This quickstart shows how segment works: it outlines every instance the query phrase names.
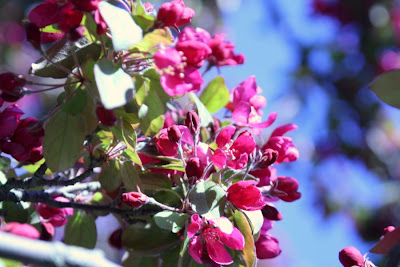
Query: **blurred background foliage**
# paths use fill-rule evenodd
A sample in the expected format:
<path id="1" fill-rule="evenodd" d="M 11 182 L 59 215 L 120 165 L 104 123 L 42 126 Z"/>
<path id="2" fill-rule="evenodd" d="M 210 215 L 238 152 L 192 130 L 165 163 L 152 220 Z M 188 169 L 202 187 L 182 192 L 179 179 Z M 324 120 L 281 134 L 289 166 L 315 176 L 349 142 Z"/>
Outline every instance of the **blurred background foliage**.
<path id="1" fill-rule="evenodd" d="M 340 214 L 340 219 L 346 218 L 365 242 L 377 241 L 382 234 L 383 228 L 389 225 L 400 226 L 400 111 L 381 102 L 367 87 L 374 77 L 385 71 L 400 68 L 400 1 L 388 0 L 271 0 L 267 1 L 215 0 L 185 0 L 186 5 L 191 7 L 197 12 L 192 25 L 203 27 L 212 33 L 227 32 L 228 39 L 237 45 L 236 51 L 245 54 L 247 62 L 242 66 L 221 71 L 230 87 L 234 87 L 249 75 L 256 74 L 257 80 L 269 102 L 267 116 L 270 111 L 277 111 L 280 116 L 279 123 L 295 122 L 301 127 L 298 131 L 291 134 L 301 153 L 301 160 L 284 171 L 300 180 L 304 198 L 294 209 L 308 209 L 308 212 L 281 209 L 285 220 L 293 220 L 294 216 L 307 216 L 314 214 L 327 220 Z M 25 43 L 22 23 L 28 12 L 37 1 L 0 0 L 0 70 L 26 74 L 30 65 L 39 56 Z M 51 95 L 25 97 L 19 104 L 30 115 L 42 116 L 50 104 Z M 353 243 L 340 243 L 330 248 L 336 256 L 340 249 Z M 151 1 L 157 8 L 164 1 Z M 296 221 L 283 227 L 295 227 Z M 338 265 L 332 257 L 333 267 Z M 297 250 L 294 244 L 290 250 Z M 325 223 L 317 219 L 319 224 Z"/>

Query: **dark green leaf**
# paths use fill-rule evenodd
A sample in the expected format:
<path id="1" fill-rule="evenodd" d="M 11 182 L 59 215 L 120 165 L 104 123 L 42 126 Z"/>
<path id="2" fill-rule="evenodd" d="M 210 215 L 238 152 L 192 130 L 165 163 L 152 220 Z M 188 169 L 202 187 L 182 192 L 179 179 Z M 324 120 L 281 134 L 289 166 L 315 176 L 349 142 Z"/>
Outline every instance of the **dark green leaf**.
<path id="1" fill-rule="evenodd" d="M 384 102 L 396 108 L 400 108 L 400 70 L 393 70 L 384 73 L 376 78 L 369 86 L 372 91 L 374 91 L 377 96 Z"/>
<path id="2" fill-rule="evenodd" d="M 145 267 L 150 266 L 148 267 L 154 266 L 158 266 L 159 258 L 157 257 L 142 257 L 139 252 L 138 254 L 137 252 L 128 250 L 124 256 L 123 259 L 122 266 L 125 267 Z"/>
<path id="3" fill-rule="evenodd" d="M 3 201 L 2 204 L 2 210 L 5 214 L 4 218 L 6 222 L 12 222 L 27 223 L 29 218 L 27 207 L 25 207 L 20 203 L 15 203 L 7 201 Z"/>
<path id="4" fill-rule="evenodd" d="M 150 190 L 154 191 L 162 189 L 171 189 L 172 185 L 172 181 L 166 175 L 158 173 L 141 173 L 140 176 L 142 183 L 142 188 L 145 190 Z"/>
<path id="5" fill-rule="evenodd" d="M 211 114 L 212 113 L 219 111 L 218 110 L 222 108 L 227 104 L 229 103 L 229 95 L 230 97 L 229 91 L 226 86 L 225 83 L 224 79 L 222 76 L 218 76 L 209 83 L 202 93 L 200 97 L 201 101 Z"/>
<path id="6" fill-rule="evenodd" d="M 50 118 L 45 125 L 45 136 L 42 144 L 44 157 L 50 170 L 55 171 L 63 171 L 71 167 L 76 161 L 79 158 L 85 137 L 95 129 L 98 124 L 98 120 L 95 114 L 95 109 L 93 100 L 85 89 L 85 94 L 87 99 L 86 104 L 79 114 L 73 115 L 70 114 L 61 109 L 59 110 L 52 116 Z"/>
<path id="7" fill-rule="evenodd" d="M 143 223 L 138 223 L 130 225 L 123 233 L 122 240 L 124 246 L 132 249 L 145 255 L 155 255 L 168 249 L 176 246 L 180 243 L 180 239 L 177 235 L 165 230 L 160 229 L 154 222 L 152 219 L 151 222 L 145 224 Z"/>
<path id="8" fill-rule="evenodd" d="M 5 157 L 0 157 L 0 171 L 2 171 L 10 167 L 11 161 L 9 158 Z"/>
<path id="9" fill-rule="evenodd" d="M 121 168 L 120 163 L 116 160 L 111 160 L 107 163 L 103 163 L 102 170 L 98 177 L 99 181 L 101 184 L 102 188 L 108 192 L 111 192 L 119 188 L 122 182 L 121 172 Z"/>
<path id="10" fill-rule="evenodd" d="M 226 192 L 218 185 L 211 181 L 201 181 L 195 185 L 189 195 L 189 199 L 193 209 L 195 212 L 208 219 L 211 218 L 217 218 L 223 216 L 226 202 Z"/>
<path id="11" fill-rule="evenodd" d="M 154 220 L 157 225 L 161 228 L 172 232 L 175 233 L 179 232 L 184 226 L 186 221 L 189 217 L 189 215 L 184 213 L 181 213 L 170 211 L 165 210 L 160 212 L 155 215 L 154 216 Z"/>
<path id="12" fill-rule="evenodd" d="M 101 1 L 98 8 L 100 12 L 111 32 L 113 45 L 115 51 L 119 52 L 125 50 L 138 43 L 142 40 L 142 30 L 135 22 L 132 17 L 130 13 L 123 9 L 112 5 L 106 1 Z"/>
<path id="13" fill-rule="evenodd" d="M 90 216 L 83 211 L 76 211 L 74 215 L 69 218 L 65 228 L 64 243 L 71 245 L 79 246 L 91 249 L 95 247 L 97 239 L 97 232 L 96 225 L 94 217 Z"/>
<path id="14" fill-rule="evenodd" d="M 103 104 L 106 109 L 112 109 L 123 106 L 129 102 L 133 98 L 135 86 L 130 75 L 125 72 L 122 68 L 115 66 L 113 62 L 103 58 L 94 66 L 94 74 L 97 86 L 101 100 Z M 106 1 L 100 2 L 109 5 Z"/>
<path id="15" fill-rule="evenodd" d="M 141 186 L 141 181 L 139 175 L 139 171 L 132 163 L 127 161 L 128 162 L 124 162 L 121 166 L 121 173 L 122 181 L 127 191 L 137 191 L 137 186 Z"/>
<path id="16" fill-rule="evenodd" d="M 37 76 L 44 77 L 61 78 L 65 78 L 70 74 L 58 68 L 55 64 L 60 65 L 67 69 L 71 71 L 76 67 L 73 59 L 72 52 L 76 53 L 76 56 L 79 60 L 79 64 L 84 64 L 87 60 L 91 59 L 96 60 L 99 58 L 101 51 L 101 47 L 97 44 L 89 42 L 86 38 L 82 38 L 75 43 L 68 41 L 67 37 L 66 37 L 59 40 L 46 51 L 46 53 L 51 62 L 44 58 L 39 59 L 39 60 L 32 64 L 29 73 Z"/>
<path id="17" fill-rule="evenodd" d="M 74 95 L 71 97 L 61 106 L 62 110 L 71 115 L 77 115 L 82 112 L 87 103 L 87 98 L 86 93 L 85 91 L 81 89 L 77 89 Z"/>

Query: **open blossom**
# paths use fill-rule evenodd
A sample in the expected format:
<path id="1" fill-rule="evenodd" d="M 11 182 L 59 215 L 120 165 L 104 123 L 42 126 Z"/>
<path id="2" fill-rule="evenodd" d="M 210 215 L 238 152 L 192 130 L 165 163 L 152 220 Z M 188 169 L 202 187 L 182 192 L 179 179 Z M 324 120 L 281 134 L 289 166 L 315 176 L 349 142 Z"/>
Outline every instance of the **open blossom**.
<path id="1" fill-rule="evenodd" d="M 208 255 L 210 259 L 214 261 L 215 263 L 224 265 L 233 263 L 232 257 L 225 248 L 226 246 L 232 249 L 239 250 L 243 250 L 245 241 L 242 234 L 237 228 L 233 226 L 230 220 L 224 217 L 217 218 L 208 220 L 203 217 L 203 221 L 197 213 L 191 216 L 191 222 L 188 226 L 187 231 L 188 238 L 190 239 L 188 251 L 195 261 L 201 264 L 203 263 L 204 254 Z"/>
<path id="2" fill-rule="evenodd" d="M 276 150 L 278 153 L 278 157 L 275 163 L 289 162 L 297 160 L 299 156 L 299 153 L 296 147 L 294 146 L 290 137 L 282 136 L 286 133 L 297 128 L 296 124 L 287 124 L 276 128 L 272 133 L 269 139 L 266 144 L 262 148 L 263 150 L 270 149 Z"/>
<path id="3" fill-rule="evenodd" d="M 156 65 L 162 72 L 160 79 L 160 82 L 164 90 L 168 95 L 173 96 L 177 96 L 185 94 L 186 92 L 199 91 L 203 82 L 200 71 L 196 68 L 192 66 L 187 65 L 184 61 L 181 54 L 175 49 L 171 48 L 161 49 L 156 52 L 154 56 Z"/>
<path id="4" fill-rule="evenodd" d="M 208 58 L 212 51 L 208 44 L 210 37 L 209 33 L 203 29 L 199 28 L 194 29 L 193 27 L 188 26 L 183 29 L 178 38 L 178 41 L 176 45 L 176 50 L 181 51 L 186 59 L 186 63 L 195 67 L 198 68 L 202 66 L 204 62 L 204 60 Z"/>
<path id="5" fill-rule="evenodd" d="M 271 113 L 266 121 L 262 122 L 262 113 L 261 109 L 266 105 L 266 101 L 264 97 L 257 94 L 260 89 L 258 87 L 256 83 L 255 76 L 250 76 L 244 81 L 240 84 L 232 91 L 233 99 L 233 105 L 228 106 L 232 111 L 232 118 L 235 123 L 239 126 L 245 126 L 249 127 L 253 129 L 254 134 L 259 135 L 262 129 L 267 127 L 271 125 L 275 120 L 277 115 L 275 112 Z"/>
<path id="6" fill-rule="evenodd" d="M 55 227 L 59 227 L 65 225 L 67 222 L 69 216 L 73 215 L 73 208 L 57 208 L 48 206 L 47 204 L 39 203 L 36 208 L 36 209 L 41 217 L 46 220 L 50 223 Z M 70 202 L 67 198 L 59 196 L 54 199 L 55 201 L 62 202 Z"/>
<path id="7" fill-rule="evenodd" d="M 227 193 L 227 200 L 233 203 L 237 207 L 241 209 L 249 211 L 260 210 L 266 205 L 266 203 L 259 189 L 254 185 L 258 183 L 255 181 L 246 180 L 248 181 L 240 181 L 233 184 L 228 188 Z"/>
<path id="8" fill-rule="evenodd" d="M 190 23 L 192 18 L 195 14 L 192 8 L 186 7 L 183 0 L 176 0 L 162 4 L 157 14 L 156 26 L 161 27 L 178 27 Z"/>
<path id="9" fill-rule="evenodd" d="M 212 51 L 211 55 L 209 60 L 211 64 L 219 67 L 227 65 L 235 66 L 236 65 L 243 64 L 245 59 L 243 54 L 234 54 L 234 50 L 235 46 L 234 44 L 228 41 L 224 40 L 225 36 L 224 34 L 216 34 L 208 43 Z"/>
<path id="10" fill-rule="evenodd" d="M 233 142 L 231 139 L 237 129 L 231 125 L 224 128 L 219 134 L 216 139 L 216 141 L 218 148 L 214 153 L 212 157 L 212 161 L 215 166 L 222 169 L 226 165 L 233 169 L 240 169 L 244 167 L 247 163 L 249 156 L 254 150 L 256 146 L 255 141 L 253 137 L 250 132 L 246 131 L 242 132 Z"/>

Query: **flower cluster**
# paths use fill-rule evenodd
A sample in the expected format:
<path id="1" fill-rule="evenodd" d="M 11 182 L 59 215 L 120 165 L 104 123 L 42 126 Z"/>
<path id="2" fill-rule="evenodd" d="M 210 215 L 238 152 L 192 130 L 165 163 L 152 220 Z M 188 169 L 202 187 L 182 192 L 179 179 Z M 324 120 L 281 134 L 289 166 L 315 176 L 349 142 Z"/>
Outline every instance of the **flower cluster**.
<path id="1" fill-rule="evenodd" d="M 43 55 L 47 55 L 32 65 L 31 75 L 66 79 L 62 85 L 36 84 L 49 88 L 34 91 L 24 85 L 36 85 L 21 76 L 8 73 L 0 74 L 2 97 L 5 101 L 14 102 L 24 95 L 65 88 L 57 98 L 57 103 L 43 120 L 44 130 L 39 121 L 33 118 L 20 119 L 23 113 L 16 104 L 11 104 L 0 113 L 0 137 L 1 151 L 10 154 L 23 165 L 37 161 L 44 156 L 44 162 L 29 179 L 18 181 L 19 190 L 41 187 L 41 191 L 25 191 L 34 205 L 30 212 L 40 219 L 41 239 L 50 240 L 54 235 L 54 228 L 67 224 L 65 238 L 67 243 L 95 247 L 95 239 L 88 228 L 98 216 L 114 213 L 121 225 L 110 235 L 109 242 L 116 248 L 154 254 L 163 259 L 180 257 L 183 266 L 190 266 L 190 260 L 202 264 L 231 264 L 235 262 L 254 267 L 256 258 L 263 259 L 276 257 L 281 253 L 278 240 L 269 234 L 274 221 L 281 220 L 282 216 L 272 203 L 279 201 L 291 202 L 300 198 L 299 183 L 295 178 L 277 175 L 276 165 L 296 161 L 300 154 L 287 133 L 297 128 L 293 123 L 274 128 L 266 142 L 260 143 L 258 136 L 273 124 L 277 115 L 273 111 L 264 121 L 262 109 L 266 106 L 266 100 L 253 75 L 229 91 L 222 77 L 217 77 L 205 86 L 200 68 L 206 72 L 213 67 L 235 66 L 244 63 L 244 55 L 236 53 L 234 44 L 225 40 L 225 34 L 212 35 L 203 29 L 184 25 L 190 23 L 195 12 L 181 0 L 163 3 L 158 10 L 151 4 L 138 1 L 103 1 L 47 0 L 32 9 L 28 15 L 27 38 L 36 49 L 43 49 L 42 43 L 55 42 Z M 227 115 L 224 122 L 214 114 L 223 108 Z M 45 168 L 51 171 L 54 179 L 44 179 Z M 188 101 L 184 106 L 177 98 L 182 96 Z M 77 241 L 76 232 L 81 233 L 84 240 Z M 127 25 L 131 25 L 129 32 L 121 31 Z M 178 247 L 182 247 L 182 251 L 175 255 Z M 137 254 L 127 257 L 135 260 Z M 72 207 L 86 211 L 77 212 Z"/>

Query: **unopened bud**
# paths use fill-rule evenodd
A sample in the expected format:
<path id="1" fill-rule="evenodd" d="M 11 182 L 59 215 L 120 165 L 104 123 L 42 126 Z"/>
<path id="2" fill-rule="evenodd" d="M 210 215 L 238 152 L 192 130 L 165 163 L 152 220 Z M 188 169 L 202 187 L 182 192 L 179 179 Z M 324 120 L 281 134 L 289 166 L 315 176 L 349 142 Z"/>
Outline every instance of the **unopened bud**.
<path id="1" fill-rule="evenodd" d="M 291 177 L 286 177 L 282 176 L 277 178 L 274 182 L 274 184 L 271 191 L 272 195 L 279 197 L 282 200 L 287 202 L 291 202 L 296 200 L 300 198 L 301 194 L 298 190 L 299 184 L 297 180 L 295 178 Z"/>
<path id="2" fill-rule="evenodd" d="M 271 149 L 267 149 L 265 150 L 264 150 L 260 159 L 256 167 L 262 169 L 262 168 L 266 168 L 270 166 L 276 161 L 278 157 L 278 152 L 275 150 Z"/>
<path id="3" fill-rule="evenodd" d="M 112 110 L 105 109 L 104 107 L 100 106 L 98 106 L 96 110 L 96 114 L 100 122 L 105 126 L 113 126 L 115 125 L 117 121 L 117 117 L 114 111 Z"/>
<path id="4" fill-rule="evenodd" d="M 195 134 L 199 132 L 200 130 L 200 120 L 198 116 L 194 110 L 192 110 L 188 112 L 187 115 L 185 122 L 185 125 L 188 127 L 192 134 Z"/>
<path id="5" fill-rule="evenodd" d="M 108 240 L 109 245 L 117 249 L 121 249 L 122 247 L 122 234 L 123 232 L 121 228 L 118 229 L 114 231 L 113 231 Z"/>
<path id="6" fill-rule="evenodd" d="M 2 91 L 1 96 L 2 99 L 7 102 L 14 102 L 18 100 L 23 97 L 23 87 L 26 83 L 26 79 L 21 75 L 18 75 L 18 76 L 13 73 L 7 72 L 9 73 L 4 73 L 0 74 L 0 90 Z"/>
<path id="7" fill-rule="evenodd" d="M 263 215 L 266 219 L 275 221 L 282 220 L 283 218 L 283 217 L 275 207 L 271 205 L 267 204 L 262 210 L 262 213 Z"/>
<path id="8" fill-rule="evenodd" d="M 182 134 L 178 126 L 174 125 L 170 127 L 169 127 L 167 131 L 169 140 L 173 142 L 179 142 L 180 138 L 181 138 Z"/>
<path id="9" fill-rule="evenodd" d="M 127 205 L 136 208 L 141 206 L 145 204 L 148 200 L 148 196 L 140 192 L 128 192 L 130 193 L 126 193 L 122 194 L 122 201 Z"/>
<path id="10" fill-rule="evenodd" d="M 185 170 L 187 176 L 191 182 L 191 184 L 193 184 L 197 181 L 196 180 L 202 177 L 204 170 L 199 158 L 197 157 L 191 157 L 187 162 Z"/>
<path id="11" fill-rule="evenodd" d="M 342 249 L 339 253 L 339 259 L 343 266 L 345 267 L 349 267 L 356 266 L 363 267 L 365 266 L 364 261 L 363 255 L 361 254 L 359 250 L 352 246 Z"/>

